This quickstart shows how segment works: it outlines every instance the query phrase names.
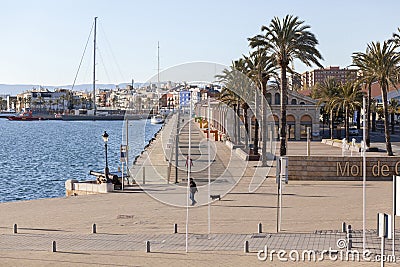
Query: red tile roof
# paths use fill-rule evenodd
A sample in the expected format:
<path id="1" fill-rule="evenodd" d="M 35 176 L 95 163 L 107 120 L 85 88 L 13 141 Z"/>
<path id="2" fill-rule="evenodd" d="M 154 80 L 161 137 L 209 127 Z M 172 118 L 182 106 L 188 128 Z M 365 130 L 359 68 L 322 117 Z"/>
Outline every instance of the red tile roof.
<path id="1" fill-rule="evenodd" d="M 371 97 L 375 98 L 376 97 L 381 96 L 381 88 L 379 84 L 380 83 L 374 82 L 371 87 Z M 388 92 L 395 90 L 396 90 L 396 88 L 392 86 L 390 86 Z M 397 89 L 400 89 L 400 84 L 398 84 L 396 85 Z"/>

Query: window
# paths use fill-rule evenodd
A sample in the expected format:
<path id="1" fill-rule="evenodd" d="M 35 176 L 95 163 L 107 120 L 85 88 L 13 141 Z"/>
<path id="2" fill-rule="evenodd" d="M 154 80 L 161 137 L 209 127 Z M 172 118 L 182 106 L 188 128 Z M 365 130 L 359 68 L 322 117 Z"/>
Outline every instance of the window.
<path id="1" fill-rule="evenodd" d="M 296 99 L 292 99 L 291 101 L 291 105 L 297 105 L 297 100 Z"/>
<path id="2" fill-rule="evenodd" d="M 280 94 L 279 93 L 275 93 L 275 103 L 273 104 L 277 105 L 280 105 Z"/>
<path id="3" fill-rule="evenodd" d="M 266 99 L 268 103 L 269 104 L 273 104 L 271 103 L 272 101 L 272 97 L 271 93 L 267 93 L 266 95 Z"/>

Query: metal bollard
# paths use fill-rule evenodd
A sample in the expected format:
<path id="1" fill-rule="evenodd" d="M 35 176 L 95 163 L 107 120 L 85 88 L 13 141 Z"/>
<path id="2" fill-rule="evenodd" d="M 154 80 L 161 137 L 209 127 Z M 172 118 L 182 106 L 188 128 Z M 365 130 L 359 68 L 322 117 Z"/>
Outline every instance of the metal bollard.
<path id="1" fill-rule="evenodd" d="M 249 253 L 249 242 L 246 240 L 244 243 L 244 253 Z"/>
<path id="2" fill-rule="evenodd" d="M 258 233 L 262 233 L 262 223 L 259 223 L 258 226 Z"/>
<path id="3" fill-rule="evenodd" d="M 347 235 L 347 250 L 351 250 L 352 248 L 352 235 L 353 234 L 349 233 Z"/>
<path id="4" fill-rule="evenodd" d="M 13 232 L 15 235 L 18 231 L 17 230 L 17 224 L 14 224 L 13 227 Z"/>
<path id="5" fill-rule="evenodd" d="M 146 249 L 146 253 L 150 253 L 150 241 L 145 241 Z"/>
<path id="6" fill-rule="evenodd" d="M 346 222 L 342 222 L 342 233 L 347 233 L 346 224 Z"/>
<path id="7" fill-rule="evenodd" d="M 352 226 L 349 224 L 347 227 L 347 233 L 351 233 L 352 231 Z"/>
<path id="8" fill-rule="evenodd" d="M 92 232 L 93 234 L 97 233 L 97 227 L 95 223 L 92 225 Z"/>
<path id="9" fill-rule="evenodd" d="M 174 227 L 174 232 L 175 234 L 178 233 L 178 226 L 175 222 Z"/>
<path id="10" fill-rule="evenodd" d="M 56 241 L 52 241 L 52 252 L 56 252 Z"/>

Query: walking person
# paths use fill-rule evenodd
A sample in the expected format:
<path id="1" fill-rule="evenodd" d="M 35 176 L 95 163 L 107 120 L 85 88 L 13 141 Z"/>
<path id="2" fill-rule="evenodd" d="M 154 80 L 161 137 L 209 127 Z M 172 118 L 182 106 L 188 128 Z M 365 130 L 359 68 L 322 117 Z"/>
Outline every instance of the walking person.
<path id="1" fill-rule="evenodd" d="M 191 201 L 192 201 L 191 206 L 194 206 L 197 202 L 194 197 L 196 192 L 198 192 L 197 186 L 193 179 L 194 178 L 190 178 L 190 190 L 189 197 Z"/>
<path id="2" fill-rule="evenodd" d="M 186 169 L 187 167 L 187 172 L 189 172 L 189 164 L 190 166 L 190 170 L 192 169 L 193 165 L 192 159 L 187 156 L 186 162 L 185 165 Z"/>

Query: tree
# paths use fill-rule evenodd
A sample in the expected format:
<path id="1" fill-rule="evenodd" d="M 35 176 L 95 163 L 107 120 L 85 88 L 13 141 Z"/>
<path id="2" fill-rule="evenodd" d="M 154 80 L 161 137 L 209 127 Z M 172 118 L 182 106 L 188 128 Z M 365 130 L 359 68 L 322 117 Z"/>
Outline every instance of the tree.
<path id="1" fill-rule="evenodd" d="M 391 98 L 389 102 L 388 109 L 389 114 L 390 113 L 391 131 L 392 134 L 396 133 L 395 132 L 395 114 L 397 114 L 397 111 L 400 106 L 398 100 L 393 98 Z"/>
<path id="2" fill-rule="evenodd" d="M 270 52 L 271 58 L 276 66 L 279 66 L 280 70 L 281 100 L 281 109 L 280 142 L 280 155 L 283 156 L 287 154 L 286 139 L 286 108 L 288 96 L 287 95 L 287 71 L 291 62 L 296 58 L 308 66 L 315 64 L 320 67 L 323 67 L 318 61 L 323 59 L 320 53 L 317 49 L 318 42 L 314 34 L 309 31 L 310 26 L 306 25 L 297 16 L 287 15 L 281 20 L 277 17 L 273 18 L 269 26 L 262 26 L 261 28 L 262 34 L 250 38 L 250 46 L 254 48 L 259 46 Z"/>
<path id="3" fill-rule="evenodd" d="M 240 118 L 240 107 L 243 102 L 246 102 L 242 99 L 244 91 L 244 85 L 243 83 L 245 76 L 236 69 L 238 66 L 243 64 L 243 60 L 233 61 L 229 69 L 224 69 L 220 75 L 216 75 L 217 80 L 222 83 L 224 86 L 219 96 L 219 100 L 224 103 L 233 108 L 234 114 L 234 124 L 232 136 L 235 143 L 240 143 L 240 130 L 239 125 L 238 118 Z"/>
<path id="4" fill-rule="evenodd" d="M 345 132 L 346 140 L 350 143 L 349 134 L 349 121 L 350 115 L 354 113 L 354 111 L 362 105 L 361 101 L 362 101 L 363 94 L 356 82 L 348 81 L 349 82 L 343 83 L 339 86 L 338 94 L 332 98 L 329 104 L 332 108 L 336 108 L 337 112 L 341 109 L 345 112 L 345 118 L 344 120 L 345 124 Z"/>
<path id="5" fill-rule="evenodd" d="M 257 49 L 251 53 L 249 57 L 244 57 L 247 64 L 247 75 L 255 84 L 262 94 L 262 99 L 261 103 L 262 111 L 262 156 L 262 166 L 267 166 L 267 154 L 266 150 L 267 142 L 267 100 L 266 102 L 267 94 L 267 90 L 268 82 L 272 76 L 277 78 L 276 67 L 271 58 L 267 53 L 267 50 L 257 47 Z M 258 125 L 258 120 L 256 117 L 256 122 Z M 258 154 L 258 150 L 254 152 Z"/>
<path id="6" fill-rule="evenodd" d="M 386 146 L 387 154 L 393 157 L 393 153 L 391 145 L 389 128 L 388 119 L 389 115 L 388 110 L 388 104 L 387 93 L 390 85 L 395 86 L 398 80 L 399 71 L 400 55 L 395 51 L 396 45 L 389 41 L 384 41 L 382 45 L 380 42 L 372 42 L 367 45 L 366 54 L 356 53 L 355 54 L 363 57 L 363 62 L 366 69 L 368 69 L 368 75 L 374 80 L 378 82 L 381 88 L 384 118 L 384 122 Z"/>
<path id="7" fill-rule="evenodd" d="M 339 95 L 339 85 L 336 80 L 332 78 L 328 78 L 322 83 L 318 83 L 315 87 L 314 97 L 319 98 L 318 105 L 324 104 L 323 108 L 324 112 L 328 112 L 330 116 L 329 121 L 330 119 L 330 135 L 331 139 L 333 139 L 334 133 L 334 112 L 335 108 L 331 105 L 331 100 Z"/>
<path id="8" fill-rule="evenodd" d="M 362 127 L 366 127 L 366 146 L 370 148 L 370 141 L 371 119 L 372 100 L 371 95 L 371 86 L 375 79 L 373 66 L 370 65 L 368 59 L 368 50 L 364 53 L 353 53 L 353 65 L 359 68 L 362 74 L 358 78 L 358 83 L 365 88 L 364 89 L 367 93 L 366 111 L 366 115 L 367 123 Z"/>

